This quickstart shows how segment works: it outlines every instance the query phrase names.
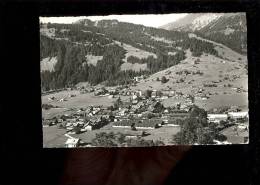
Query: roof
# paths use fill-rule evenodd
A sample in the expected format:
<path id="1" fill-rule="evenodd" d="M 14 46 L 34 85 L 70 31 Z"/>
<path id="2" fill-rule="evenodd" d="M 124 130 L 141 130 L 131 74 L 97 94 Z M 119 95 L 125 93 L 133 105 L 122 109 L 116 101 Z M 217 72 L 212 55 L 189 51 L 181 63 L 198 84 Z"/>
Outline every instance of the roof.
<path id="1" fill-rule="evenodd" d="M 123 121 L 114 122 L 113 125 L 118 126 L 131 126 L 133 123 L 133 121 L 127 120 L 121 120 Z"/>
<path id="2" fill-rule="evenodd" d="M 207 117 L 210 118 L 226 118 L 229 116 L 226 114 L 208 114 Z"/>
<path id="3" fill-rule="evenodd" d="M 248 112 L 230 112 L 227 114 L 234 116 L 247 116 L 248 114 Z"/>
<path id="4" fill-rule="evenodd" d="M 191 114 L 189 113 L 172 113 L 168 115 L 169 117 L 174 118 L 180 118 L 187 117 Z"/>

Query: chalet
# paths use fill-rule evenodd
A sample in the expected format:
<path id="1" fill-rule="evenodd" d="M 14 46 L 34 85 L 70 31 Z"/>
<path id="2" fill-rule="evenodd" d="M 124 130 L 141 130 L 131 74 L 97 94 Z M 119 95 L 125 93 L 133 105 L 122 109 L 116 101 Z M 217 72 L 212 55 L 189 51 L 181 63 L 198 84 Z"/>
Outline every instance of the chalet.
<path id="1" fill-rule="evenodd" d="M 78 146 L 79 144 L 80 139 L 76 138 L 68 138 L 65 144 L 65 147 L 68 148 L 74 148 Z"/>
<path id="2" fill-rule="evenodd" d="M 207 118 L 209 122 L 220 123 L 220 121 L 227 121 L 228 117 L 228 115 L 226 114 L 209 114 L 208 113 Z"/>
<path id="3" fill-rule="evenodd" d="M 135 95 L 139 97 L 143 96 L 142 95 L 142 91 L 138 90 L 139 91 L 135 91 Z"/>

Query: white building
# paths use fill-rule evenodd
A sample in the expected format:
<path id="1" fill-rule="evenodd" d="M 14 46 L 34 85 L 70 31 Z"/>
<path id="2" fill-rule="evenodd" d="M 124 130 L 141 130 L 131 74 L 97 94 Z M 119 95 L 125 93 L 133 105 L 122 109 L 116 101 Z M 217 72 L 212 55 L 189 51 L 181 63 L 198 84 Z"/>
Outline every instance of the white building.
<path id="1" fill-rule="evenodd" d="M 209 121 L 209 122 L 220 123 L 220 121 L 226 121 L 228 119 L 228 115 L 226 114 L 208 114 L 207 117 Z"/>
<path id="2" fill-rule="evenodd" d="M 242 112 L 229 112 L 228 115 L 229 117 L 235 119 L 248 118 L 249 116 L 248 112 L 246 111 Z"/>

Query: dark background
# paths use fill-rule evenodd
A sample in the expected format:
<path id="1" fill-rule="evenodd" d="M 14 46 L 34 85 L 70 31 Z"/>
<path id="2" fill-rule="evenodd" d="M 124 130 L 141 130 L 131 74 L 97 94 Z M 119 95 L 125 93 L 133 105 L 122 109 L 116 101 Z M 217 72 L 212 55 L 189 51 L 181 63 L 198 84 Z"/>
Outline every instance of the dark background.
<path id="1" fill-rule="evenodd" d="M 185 0 L 170 1 L 164 0 L 143 1 L 117 0 L 95 0 L 85 2 L 77 0 L 55 1 L 46 0 L 41 2 L 15 0 L 6 2 L 0 1 L 0 131 L 1 154 L 0 163 L 0 184 L 89 184 L 93 185 L 98 184 L 141 184 L 145 185 L 162 184 L 259 184 L 259 148 L 256 147 L 259 142 L 259 94 L 260 80 L 258 71 L 259 67 L 259 36 L 260 32 L 259 1 L 229 0 L 225 1 L 195 0 L 191 1 Z M 250 144 L 246 145 L 218 146 L 183 146 L 140 148 L 109 148 L 67 149 L 42 149 L 41 107 L 39 31 L 39 16 L 80 15 L 133 14 L 192 12 L 239 12 L 247 12 L 248 40 L 249 82 L 250 136 Z"/>

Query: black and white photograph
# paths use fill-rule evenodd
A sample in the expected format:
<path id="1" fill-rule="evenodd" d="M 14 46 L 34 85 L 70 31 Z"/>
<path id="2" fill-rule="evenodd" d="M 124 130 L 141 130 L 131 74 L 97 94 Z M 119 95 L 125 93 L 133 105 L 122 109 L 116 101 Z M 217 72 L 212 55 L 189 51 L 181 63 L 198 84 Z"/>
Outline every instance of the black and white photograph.
<path id="1" fill-rule="evenodd" d="M 43 144 L 43 148 L 73 148 L 96 147 L 144 147 L 178 145 L 216 145 L 249 144 L 248 70 L 247 49 L 247 31 L 246 12 L 236 13 L 182 13 L 160 14 L 129 14 L 100 16 L 48 17 L 39 17 L 40 29 L 40 62 Z"/>

